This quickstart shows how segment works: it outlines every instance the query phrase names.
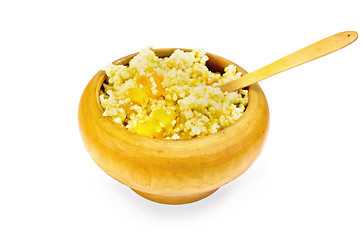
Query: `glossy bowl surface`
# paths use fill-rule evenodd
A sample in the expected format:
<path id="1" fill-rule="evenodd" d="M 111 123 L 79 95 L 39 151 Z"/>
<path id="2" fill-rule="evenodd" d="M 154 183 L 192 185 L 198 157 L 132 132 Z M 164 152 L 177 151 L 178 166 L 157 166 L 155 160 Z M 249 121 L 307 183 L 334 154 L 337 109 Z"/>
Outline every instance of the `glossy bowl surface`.
<path id="1" fill-rule="evenodd" d="M 138 135 L 116 124 L 109 118 L 102 115 L 103 111 L 99 99 L 99 92 L 103 83 L 106 79 L 105 71 L 101 70 L 90 80 L 83 93 L 80 101 L 78 115 L 80 132 L 86 148 L 95 162 L 109 175 L 118 181 L 128 186 L 138 194 L 152 201 L 169 204 L 182 204 L 199 200 L 211 194 L 220 187 L 236 178 L 246 171 L 261 152 L 267 133 L 269 125 L 269 109 L 264 93 L 258 84 L 254 84 L 248 87 L 249 93 L 249 103 L 242 117 L 232 125 L 214 134 L 198 138 L 186 140 L 171 140 L 155 139 Z M 207 63 L 209 70 L 223 72 L 224 68 L 230 64 L 234 64 L 238 70 L 246 74 L 247 72 L 235 63 L 213 54 L 207 53 L 209 59 Z M 170 56 L 176 48 L 154 49 L 155 53 L 160 57 Z M 131 54 L 113 62 L 115 64 L 127 64 L 135 54 Z M 190 51 L 188 48 L 183 51 Z"/>

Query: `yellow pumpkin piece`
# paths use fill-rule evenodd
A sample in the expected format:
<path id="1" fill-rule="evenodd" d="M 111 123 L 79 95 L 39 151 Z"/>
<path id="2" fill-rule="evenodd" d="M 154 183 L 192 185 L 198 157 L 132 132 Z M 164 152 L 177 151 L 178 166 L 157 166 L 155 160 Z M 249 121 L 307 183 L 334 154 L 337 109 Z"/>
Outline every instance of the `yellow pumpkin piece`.
<path id="1" fill-rule="evenodd" d="M 164 76 L 160 75 L 155 71 L 152 72 L 152 77 L 154 81 L 156 84 L 156 88 L 157 92 L 156 96 L 158 96 L 158 97 L 164 94 L 165 91 L 162 85 L 163 77 Z"/>
<path id="2" fill-rule="evenodd" d="M 155 121 L 162 123 L 164 126 L 168 126 L 172 125 L 172 121 L 174 121 L 176 116 L 175 117 L 175 113 L 169 110 L 163 109 L 164 108 L 160 108 L 153 110 L 153 111 L 150 117 L 151 117 L 152 120 Z"/>
<path id="3" fill-rule="evenodd" d="M 135 128 L 134 126 L 134 130 L 137 134 L 150 137 L 156 137 L 156 138 L 160 137 L 162 138 L 165 131 L 166 129 L 166 132 L 172 130 L 172 123 L 175 119 L 175 113 L 169 110 L 167 110 L 162 108 L 158 108 L 154 110 L 153 110 L 148 120 L 140 123 L 139 122 Z"/>
<path id="4" fill-rule="evenodd" d="M 127 91 L 127 95 L 133 103 L 135 103 L 139 105 L 142 105 L 144 103 L 148 96 L 146 92 L 141 88 L 131 88 Z"/>
<path id="5" fill-rule="evenodd" d="M 137 79 L 137 83 L 142 85 L 147 93 L 150 95 L 154 95 L 156 97 L 160 97 L 163 93 L 164 95 L 164 89 L 162 85 L 163 77 L 163 76 L 158 74 L 153 68 L 149 68 L 145 70 L 151 74 L 142 75 Z M 154 89 L 158 92 L 154 93 L 152 92 L 152 89 Z M 154 85 L 155 83 L 155 87 Z"/>
<path id="6" fill-rule="evenodd" d="M 150 137 L 155 137 L 159 135 L 162 128 L 158 122 L 150 121 L 146 121 L 138 124 L 137 125 L 134 129 L 137 134 Z"/>
<path id="7" fill-rule="evenodd" d="M 138 77 L 136 81 L 139 84 L 143 85 L 143 86 L 146 90 L 147 91 L 149 92 L 152 86 L 151 87 L 151 82 L 150 82 L 148 77 L 146 75 L 142 75 Z"/>

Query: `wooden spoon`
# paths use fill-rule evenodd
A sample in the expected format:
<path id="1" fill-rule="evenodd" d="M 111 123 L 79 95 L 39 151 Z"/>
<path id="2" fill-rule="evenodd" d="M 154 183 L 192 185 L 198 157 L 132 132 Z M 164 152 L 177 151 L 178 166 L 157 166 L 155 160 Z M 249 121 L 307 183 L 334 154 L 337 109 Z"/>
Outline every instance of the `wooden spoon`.
<path id="1" fill-rule="evenodd" d="M 260 81 L 279 73 L 297 66 L 318 58 L 338 50 L 350 44 L 355 41 L 358 37 L 357 32 L 353 31 L 346 31 L 330 36 L 295 52 L 280 59 L 253 72 L 247 74 L 237 79 L 226 84 L 219 86 L 222 91 L 232 92 L 248 86 L 252 84 Z"/>

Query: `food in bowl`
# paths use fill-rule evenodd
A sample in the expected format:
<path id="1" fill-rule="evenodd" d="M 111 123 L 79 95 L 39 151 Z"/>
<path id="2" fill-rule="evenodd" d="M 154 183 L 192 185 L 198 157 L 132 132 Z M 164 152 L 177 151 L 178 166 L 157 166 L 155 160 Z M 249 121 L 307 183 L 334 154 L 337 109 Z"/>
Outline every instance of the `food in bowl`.
<path id="1" fill-rule="evenodd" d="M 175 50 L 170 57 L 162 58 L 158 57 L 150 47 L 143 50 L 130 60 L 128 66 L 108 64 L 105 69 L 108 79 L 104 84 L 100 96 L 101 105 L 104 110 L 103 116 L 108 116 L 116 123 L 140 135 L 156 138 L 169 139 L 186 139 L 203 136 L 217 132 L 229 126 L 242 116 L 248 104 L 248 91 L 244 89 L 230 93 L 221 91 L 218 86 L 241 77 L 241 72 L 236 71 L 235 65 L 226 66 L 223 74 L 210 71 L 205 64 L 208 58 L 203 50 L 194 50 L 190 52 L 185 52 L 181 50 Z"/>

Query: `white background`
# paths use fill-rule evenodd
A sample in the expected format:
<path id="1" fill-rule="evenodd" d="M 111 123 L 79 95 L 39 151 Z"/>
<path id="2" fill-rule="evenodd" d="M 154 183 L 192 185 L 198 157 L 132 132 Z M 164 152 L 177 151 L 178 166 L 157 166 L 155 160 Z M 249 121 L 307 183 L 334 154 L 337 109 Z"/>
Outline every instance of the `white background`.
<path id="1" fill-rule="evenodd" d="M 260 83 L 268 99 L 271 114 L 269 134 L 263 152 L 247 172 L 209 197 L 196 203 L 174 206 L 154 203 L 140 197 L 125 186 L 108 177 L 92 160 L 84 147 L 79 134 L 77 118 L 78 103 L 82 92 L 88 82 L 97 71 L 109 62 L 149 46 L 156 48 L 173 47 L 200 48 L 232 60 L 248 70 L 252 71 L 307 45 L 338 32 L 352 30 L 362 33 L 362 14 L 359 0 L 329 1 L 308 0 L 300 1 L 182 1 L 35 1 L 0 1 L 0 16 L 1 35 L 0 40 L 1 91 L 0 146 L 0 239 L 238 239 L 362 239 L 362 94 L 361 64 L 362 60 L 362 39 L 335 53 L 275 76 Z"/>

